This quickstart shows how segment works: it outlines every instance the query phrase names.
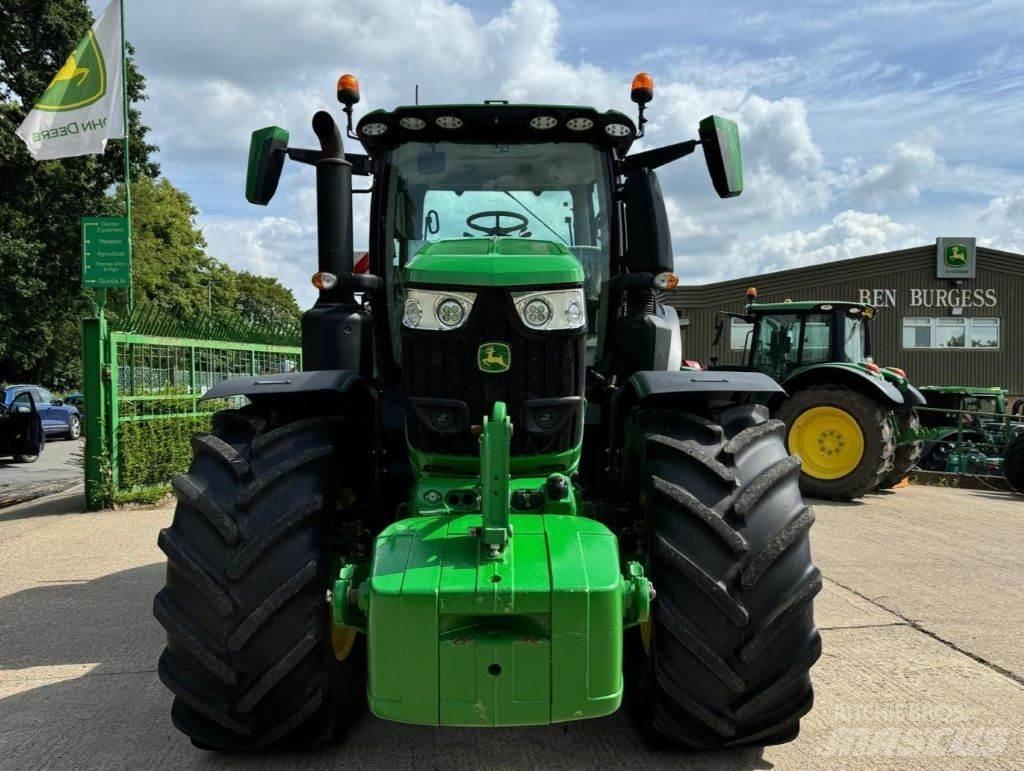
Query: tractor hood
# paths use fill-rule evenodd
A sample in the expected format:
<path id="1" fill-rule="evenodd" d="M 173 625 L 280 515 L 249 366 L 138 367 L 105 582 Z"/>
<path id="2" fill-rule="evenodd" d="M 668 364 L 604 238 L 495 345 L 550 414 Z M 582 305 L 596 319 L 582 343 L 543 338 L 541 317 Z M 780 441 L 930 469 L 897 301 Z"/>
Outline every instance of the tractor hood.
<path id="1" fill-rule="evenodd" d="M 578 259 L 564 246 L 548 241 L 534 239 L 493 237 L 495 238 L 469 238 L 442 240 L 425 246 L 406 264 L 405 277 L 407 283 L 421 285 L 479 286 L 484 287 L 542 286 L 582 284 L 584 280 L 584 270 Z"/>

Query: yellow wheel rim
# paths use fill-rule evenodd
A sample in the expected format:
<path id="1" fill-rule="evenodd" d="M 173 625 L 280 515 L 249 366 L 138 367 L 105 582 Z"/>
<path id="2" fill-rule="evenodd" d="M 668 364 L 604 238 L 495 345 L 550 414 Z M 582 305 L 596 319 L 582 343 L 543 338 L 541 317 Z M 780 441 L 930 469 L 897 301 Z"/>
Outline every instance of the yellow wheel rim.
<path id="1" fill-rule="evenodd" d="M 865 446 L 863 434 L 856 420 L 847 412 L 837 407 L 821 406 L 812 408 L 802 413 L 789 429 L 788 438 L 790 451 L 799 455 L 803 461 L 802 471 L 815 479 L 830 480 L 839 479 L 853 472 L 863 460 Z"/>

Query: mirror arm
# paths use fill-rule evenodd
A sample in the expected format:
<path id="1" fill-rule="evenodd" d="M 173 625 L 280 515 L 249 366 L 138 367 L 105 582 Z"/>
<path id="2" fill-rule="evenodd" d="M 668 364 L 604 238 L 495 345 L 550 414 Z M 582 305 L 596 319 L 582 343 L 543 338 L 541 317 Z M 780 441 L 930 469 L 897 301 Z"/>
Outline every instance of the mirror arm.
<path id="1" fill-rule="evenodd" d="M 294 148 L 289 147 L 286 151 L 289 159 L 309 165 L 314 165 L 324 157 L 322 151 L 318 150 Z"/>
<path id="2" fill-rule="evenodd" d="M 621 175 L 627 176 L 643 168 L 654 169 L 693 153 L 701 140 L 689 140 L 686 141 L 630 155 L 618 162 L 618 170 Z"/>
<path id="3" fill-rule="evenodd" d="M 372 176 L 372 163 L 368 155 L 353 153 L 345 153 L 344 157 L 352 166 L 352 174 L 364 176 Z M 289 147 L 286 154 L 292 160 L 309 165 L 314 165 L 325 157 L 321 150 L 294 148 Z"/>

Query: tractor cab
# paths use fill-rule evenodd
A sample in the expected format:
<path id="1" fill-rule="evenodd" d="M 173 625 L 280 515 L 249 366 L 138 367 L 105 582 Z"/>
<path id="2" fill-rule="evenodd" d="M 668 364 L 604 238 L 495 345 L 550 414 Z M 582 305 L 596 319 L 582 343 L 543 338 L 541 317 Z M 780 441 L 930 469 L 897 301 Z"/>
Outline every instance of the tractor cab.
<path id="1" fill-rule="evenodd" d="M 825 362 L 864 364 L 871 363 L 869 327 L 868 323 L 874 316 L 874 307 L 847 302 L 832 301 L 828 302 L 793 302 L 752 304 L 749 311 L 754 317 L 755 332 L 750 351 L 750 365 L 759 369 L 761 362 L 778 368 L 780 379 L 784 379 L 796 367 Z"/>
<path id="2" fill-rule="evenodd" d="M 874 318 L 875 310 L 872 306 L 842 301 L 785 301 L 770 303 L 749 302 L 745 314 L 734 314 L 738 318 L 753 325 L 744 354 L 745 365 L 752 369 L 764 372 L 780 382 L 785 381 L 794 371 L 805 366 L 830 362 L 866 366 L 869 370 L 872 363 L 869 322 Z"/>

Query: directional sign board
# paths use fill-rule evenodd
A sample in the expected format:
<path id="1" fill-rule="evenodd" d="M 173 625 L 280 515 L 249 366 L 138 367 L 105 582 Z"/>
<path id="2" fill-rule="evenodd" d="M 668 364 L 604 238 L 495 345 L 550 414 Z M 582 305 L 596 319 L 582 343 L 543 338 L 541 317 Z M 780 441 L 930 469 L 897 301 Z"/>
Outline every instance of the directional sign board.
<path id="1" fill-rule="evenodd" d="M 126 217 L 82 217 L 82 286 L 88 288 L 130 287 L 131 283 L 131 251 L 129 223 Z"/>

